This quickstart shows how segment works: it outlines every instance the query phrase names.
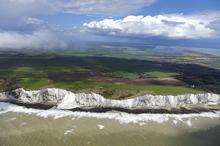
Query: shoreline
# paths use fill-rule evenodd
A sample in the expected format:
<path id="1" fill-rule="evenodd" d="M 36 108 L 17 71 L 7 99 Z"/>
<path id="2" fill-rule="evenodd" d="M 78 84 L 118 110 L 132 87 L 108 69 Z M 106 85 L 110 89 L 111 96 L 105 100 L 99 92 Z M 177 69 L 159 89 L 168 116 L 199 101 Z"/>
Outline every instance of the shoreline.
<path id="1" fill-rule="evenodd" d="M 82 108 L 78 107 L 77 108 L 69 109 L 58 109 L 61 110 L 65 110 L 75 112 L 81 112 L 100 113 L 104 113 L 113 111 L 118 112 L 122 112 L 130 114 L 142 114 L 146 113 L 153 114 L 189 114 L 207 112 L 211 112 L 215 113 L 216 111 L 220 111 L 220 109 L 216 108 L 195 107 L 190 109 L 183 107 L 179 108 L 165 109 L 152 109 L 148 108 L 136 109 L 131 109 L 116 107 L 86 107 Z M 52 105 L 39 103 L 33 103 L 35 104 L 29 103 L 25 103 L 14 101 L 1 101 L 0 99 L 0 102 L 13 104 L 15 105 L 22 106 L 28 108 L 38 109 L 42 110 L 57 109 L 56 105 Z"/>
<path id="2" fill-rule="evenodd" d="M 88 94 L 84 93 L 74 93 L 70 91 L 65 90 L 56 88 L 47 88 L 39 90 L 27 91 L 21 88 L 20 88 L 13 91 L 13 94 L 5 93 L 0 93 L 0 102 L 6 102 L 30 108 L 48 110 L 52 108 L 54 109 L 67 110 L 75 112 L 83 112 L 102 113 L 114 111 L 135 114 L 151 113 L 160 114 L 166 113 L 169 114 L 186 114 L 206 112 L 211 112 L 220 111 L 220 95 L 211 93 L 197 94 L 189 94 L 173 96 L 169 95 L 165 96 L 159 95 L 145 95 L 130 99 L 121 100 L 117 100 L 107 99 L 102 96 L 98 94 L 92 93 Z"/>
<path id="3" fill-rule="evenodd" d="M 192 125 L 192 121 L 196 120 L 199 118 L 203 118 L 209 120 L 219 120 L 220 116 L 220 111 L 206 112 L 196 113 L 180 114 L 158 113 L 149 113 L 135 114 L 122 112 L 108 111 L 110 112 L 98 113 L 93 112 L 77 111 L 63 110 L 52 108 L 47 110 L 28 108 L 21 106 L 15 105 L 10 103 L 0 102 L 0 116 L 5 114 L 8 113 L 14 113 L 32 115 L 39 117 L 56 119 L 68 117 L 71 119 L 87 118 L 104 119 L 109 120 L 113 120 L 117 121 L 121 124 L 127 124 L 132 123 L 141 125 L 145 123 L 150 122 L 162 123 L 170 121 L 175 125 L 178 123 L 183 123 L 189 126 L 190 128 Z"/>

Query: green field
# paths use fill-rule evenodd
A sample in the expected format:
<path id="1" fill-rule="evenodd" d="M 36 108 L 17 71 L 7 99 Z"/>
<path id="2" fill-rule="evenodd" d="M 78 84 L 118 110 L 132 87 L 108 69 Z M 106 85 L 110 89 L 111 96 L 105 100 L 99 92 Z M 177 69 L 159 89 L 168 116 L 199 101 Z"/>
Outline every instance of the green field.
<path id="1" fill-rule="evenodd" d="M 189 93 L 198 93 L 203 91 L 199 89 L 195 89 L 188 87 L 181 86 L 177 86 L 165 85 L 167 86 L 149 84 L 149 85 L 128 84 L 121 82 L 98 82 L 93 79 L 83 79 L 70 81 L 66 80 L 62 81 L 54 81 L 48 78 L 47 74 L 53 73 L 55 72 L 61 74 L 76 72 L 84 73 L 88 70 L 81 68 L 77 68 L 79 69 L 73 68 L 58 67 L 52 68 L 52 67 L 42 70 L 38 69 L 34 69 L 30 67 L 19 67 L 12 70 L 5 72 L 1 72 L 3 77 L 14 77 L 18 78 L 18 83 L 19 87 L 22 87 L 26 89 L 38 89 L 48 87 L 53 87 L 66 89 L 77 92 L 94 92 L 99 93 L 109 98 L 114 98 L 119 99 L 127 97 L 132 97 L 149 93 L 150 94 L 156 94 L 165 95 L 170 94 L 175 95 Z M 146 72 L 146 77 L 155 78 L 159 78 L 170 77 L 176 75 L 175 73 L 161 72 Z M 133 73 L 119 72 L 115 72 L 110 75 L 131 80 L 137 78 L 139 74 Z"/>
<path id="2" fill-rule="evenodd" d="M 137 85 L 118 83 L 107 83 L 101 82 L 103 83 L 91 81 L 78 81 L 76 82 L 63 82 L 57 83 L 53 85 L 54 87 L 67 89 L 85 92 L 93 91 L 94 92 L 99 93 L 109 98 L 121 99 L 129 97 L 134 97 L 139 95 L 150 94 L 168 95 L 170 94 L 175 95 L 189 93 L 201 93 L 202 91 L 197 89 L 197 90 L 192 88 L 180 86 L 171 86 L 151 85 Z"/>
<path id="3" fill-rule="evenodd" d="M 90 53 L 88 52 L 65 51 L 58 53 L 51 53 L 36 55 L 0 55 L 0 90 L 9 90 L 20 87 L 30 90 L 50 87 L 54 87 L 66 89 L 76 92 L 92 92 L 99 93 L 108 98 L 113 98 L 118 99 L 129 98 L 145 94 L 175 95 L 180 94 L 193 93 L 210 92 L 219 93 L 220 85 L 220 81 L 219 77 L 220 71 L 216 69 L 211 68 L 194 64 L 187 64 L 165 61 L 161 58 L 148 52 L 138 54 L 133 52 L 131 53 L 118 53 L 113 52 L 109 53 L 95 51 Z M 157 61 L 150 59 L 157 57 Z M 146 59 L 142 58 L 144 54 Z"/>

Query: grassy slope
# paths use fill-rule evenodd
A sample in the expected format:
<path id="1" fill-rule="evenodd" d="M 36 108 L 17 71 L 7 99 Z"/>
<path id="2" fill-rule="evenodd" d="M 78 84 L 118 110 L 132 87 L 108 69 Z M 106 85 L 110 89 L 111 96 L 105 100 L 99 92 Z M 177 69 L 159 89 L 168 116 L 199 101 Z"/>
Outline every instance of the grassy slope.
<path id="1" fill-rule="evenodd" d="M 90 79 L 70 80 L 52 80 L 48 76 L 52 73 L 56 73 L 60 74 L 80 72 L 100 71 L 120 78 L 126 78 L 132 80 L 138 78 L 140 73 L 148 77 L 153 78 L 164 78 L 171 77 L 179 75 L 179 73 L 171 70 L 164 70 L 164 68 L 152 66 L 151 62 L 145 63 L 134 61 L 136 62 L 131 61 L 132 58 L 136 58 L 140 57 L 141 59 L 145 58 L 147 59 L 155 57 L 155 56 L 147 52 L 139 54 L 140 56 L 134 53 L 132 54 L 125 54 L 100 52 L 99 56 L 113 56 L 117 58 L 126 58 L 128 59 L 106 60 L 86 59 L 87 57 L 81 60 L 73 60 L 67 57 L 78 56 L 96 56 L 97 52 L 88 53 L 84 52 L 71 52 L 65 52 L 59 56 L 65 57 L 62 59 L 52 59 L 57 55 L 51 54 L 39 56 L 27 57 L 27 56 L 15 59 L 8 59 L 7 57 L 2 59 L 5 64 L 16 64 L 16 66 L 8 67 L 10 68 L 0 69 L 0 79 L 7 77 L 11 77 L 16 76 L 19 80 L 19 84 L 23 87 L 27 89 L 37 89 L 47 87 L 55 87 L 73 90 L 78 92 L 83 91 L 89 92 L 92 91 L 103 94 L 110 98 L 119 98 L 130 97 L 147 93 L 156 94 L 160 94 L 164 95 L 169 94 L 175 95 L 179 94 L 192 93 L 199 93 L 203 91 L 200 89 L 191 88 L 190 86 L 163 86 L 154 84 L 146 85 L 140 85 L 120 83 L 98 82 Z M 0 81 L 0 89 L 2 88 Z"/>
<path id="2" fill-rule="evenodd" d="M 56 67 L 54 68 L 50 67 L 50 69 L 44 71 L 39 69 L 37 70 L 30 67 L 19 67 L 14 69 L 3 73 L 4 72 L 0 72 L 7 77 L 8 75 L 15 76 L 19 77 L 19 84 L 23 87 L 27 89 L 37 89 L 45 87 L 54 87 L 72 90 L 78 92 L 87 92 L 91 91 L 101 93 L 111 98 L 122 98 L 125 96 L 132 96 L 144 94 L 148 93 L 153 94 L 159 94 L 164 95 L 169 94 L 178 95 L 176 94 L 194 93 L 201 92 L 198 90 L 187 87 L 173 86 L 148 85 L 141 85 L 113 83 L 98 82 L 91 80 L 69 81 L 63 81 L 53 82 L 48 79 L 46 74 L 52 72 L 72 72 L 76 71 L 76 68 L 70 68 L 67 70 L 63 67 Z M 175 75 L 175 73 L 159 72 L 147 72 L 146 74 L 152 77 L 157 77 L 161 78 L 166 77 L 173 75 Z M 119 73 L 119 75 L 123 77 L 132 79 L 136 77 L 137 75 L 133 73 L 125 73 L 121 72 L 123 73 Z M 78 68 L 78 71 L 86 70 L 82 68 Z M 118 72 L 114 73 L 112 74 L 117 74 L 117 73 Z"/>
<path id="3" fill-rule="evenodd" d="M 149 85 L 137 85 L 133 84 L 115 83 L 97 82 L 93 80 L 66 81 L 52 81 L 47 78 L 47 74 L 53 72 L 68 72 L 70 73 L 76 71 L 87 71 L 83 68 L 79 68 L 54 67 L 50 67 L 46 69 L 36 69 L 29 67 L 19 67 L 6 72 L 0 72 L 5 76 L 15 76 L 19 77 L 19 84 L 23 87 L 27 89 L 32 89 L 30 90 L 37 89 L 47 87 L 55 87 L 59 88 L 68 89 L 77 92 L 89 92 L 91 91 L 99 93 L 109 98 L 115 98 L 117 99 L 127 97 L 131 97 L 148 93 L 153 94 L 158 94 L 162 95 L 171 94 L 173 95 L 189 93 L 197 93 L 202 92 L 199 90 L 182 86 L 171 86 Z M 176 73 L 161 72 L 157 71 L 158 72 L 146 72 L 147 75 L 151 77 L 161 78 L 176 75 Z M 137 74 L 133 73 L 120 72 L 120 73 L 115 72 L 111 74 L 118 75 L 125 78 L 133 79 L 137 77 Z"/>
<path id="4" fill-rule="evenodd" d="M 128 84 L 108 83 L 100 82 L 82 81 L 78 81 L 76 82 L 62 82 L 54 84 L 53 86 L 60 88 L 63 88 L 71 90 L 88 92 L 89 91 L 100 92 L 106 97 L 110 98 L 114 98 L 119 99 L 127 97 L 134 97 L 138 95 L 141 95 L 149 93 L 150 94 L 169 95 L 171 94 L 174 95 L 189 93 L 199 93 L 203 91 L 199 90 L 198 90 L 187 87 L 179 86 L 171 86 L 151 85 L 138 85 Z"/>

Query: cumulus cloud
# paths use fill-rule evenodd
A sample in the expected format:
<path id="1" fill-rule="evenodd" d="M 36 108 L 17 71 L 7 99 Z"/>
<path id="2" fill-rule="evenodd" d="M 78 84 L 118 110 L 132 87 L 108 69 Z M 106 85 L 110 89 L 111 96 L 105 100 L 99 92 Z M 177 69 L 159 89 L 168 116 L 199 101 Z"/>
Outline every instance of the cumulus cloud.
<path id="1" fill-rule="evenodd" d="M 170 14 L 151 16 L 128 16 L 122 19 L 117 20 L 111 19 L 105 19 L 101 21 L 93 21 L 88 23 L 84 23 L 83 27 L 85 27 L 87 31 L 91 31 L 97 33 L 102 33 L 110 35 L 119 35 L 132 36 L 136 35 L 153 36 L 161 36 L 173 38 L 199 39 L 200 38 L 209 38 L 213 37 L 218 33 L 217 30 L 219 28 L 213 26 L 212 24 L 219 21 L 219 12 L 217 13 L 208 13 L 192 15 L 174 14 Z"/>
<path id="2" fill-rule="evenodd" d="M 78 30 L 66 30 L 66 28 L 61 28 L 57 26 L 47 23 L 39 19 L 41 16 L 45 16 L 54 15 L 60 13 L 85 14 L 125 14 L 129 12 L 134 11 L 140 8 L 148 6 L 154 3 L 157 0 L 61 0 L 63 1 L 57 0 L 0 0 L 0 48 L 7 48 L 20 49 L 24 48 L 29 49 L 36 49 L 65 48 L 68 44 L 70 39 L 74 39 L 75 36 L 80 36 L 79 32 L 85 36 L 87 36 Z"/>
<path id="3" fill-rule="evenodd" d="M 95 34 L 103 34 L 109 38 L 109 35 L 114 36 L 136 36 L 140 37 L 145 36 L 160 36 L 172 38 L 185 38 L 189 39 L 206 38 L 211 38 L 219 34 L 220 30 L 220 23 L 219 12 L 208 13 L 192 15 L 174 14 L 167 14 L 152 16 L 128 16 L 122 19 L 117 20 L 111 19 L 105 19 L 101 21 L 93 21 L 85 24 L 80 28 L 68 29 L 63 26 L 63 28 L 40 20 L 41 16 L 46 16 L 63 13 L 80 14 L 100 14 L 115 15 L 119 14 L 128 15 L 131 13 L 154 4 L 158 0 L 61 0 L 0 0 L 0 48 L 8 48 L 19 49 L 26 48 L 35 49 L 40 48 L 44 49 L 59 48 L 65 48 L 75 40 L 84 39 L 94 39 L 99 40 L 105 38 L 100 35 Z"/>

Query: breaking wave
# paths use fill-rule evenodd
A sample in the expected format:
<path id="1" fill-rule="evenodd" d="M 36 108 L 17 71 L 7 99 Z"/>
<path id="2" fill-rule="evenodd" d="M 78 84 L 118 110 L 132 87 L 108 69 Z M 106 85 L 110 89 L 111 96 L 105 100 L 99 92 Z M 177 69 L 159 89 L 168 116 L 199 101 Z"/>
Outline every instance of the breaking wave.
<path id="1" fill-rule="evenodd" d="M 76 118 L 89 118 L 106 119 L 115 120 L 121 123 L 122 124 L 134 123 L 141 124 L 148 122 L 155 122 L 160 123 L 167 122 L 171 119 L 175 125 L 176 124 L 180 122 L 183 122 L 189 126 L 192 126 L 191 119 L 202 117 L 203 118 L 218 119 L 219 121 L 220 115 L 220 111 L 210 112 L 197 113 L 189 114 L 152 114 L 148 113 L 138 114 L 132 114 L 121 112 L 114 112 L 114 111 L 103 113 L 80 112 L 78 111 L 75 112 L 67 110 L 54 109 L 44 110 L 38 109 L 28 108 L 21 106 L 16 105 L 9 103 L 0 102 L 0 115 L 5 113 L 12 112 L 19 113 L 23 113 L 27 114 L 34 115 L 44 118 L 53 118 L 55 119 L 67 117 Z"/>

